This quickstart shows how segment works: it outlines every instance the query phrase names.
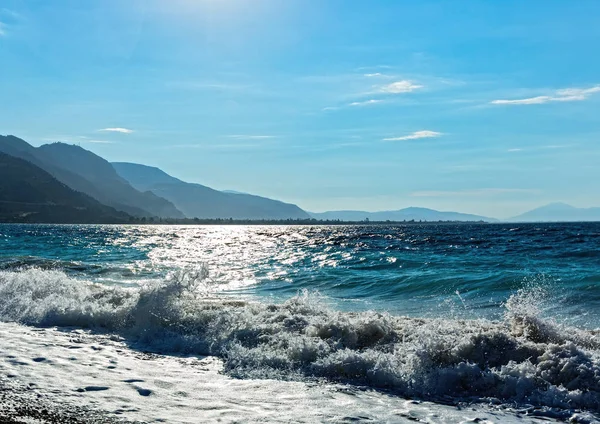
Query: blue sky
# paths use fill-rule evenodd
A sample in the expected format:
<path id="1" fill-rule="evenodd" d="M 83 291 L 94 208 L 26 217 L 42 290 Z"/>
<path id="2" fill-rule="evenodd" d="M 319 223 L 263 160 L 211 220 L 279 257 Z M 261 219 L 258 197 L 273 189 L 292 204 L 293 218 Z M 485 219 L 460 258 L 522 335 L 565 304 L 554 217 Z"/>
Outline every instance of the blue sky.
<path id="1" fill-rule="evenodd" d="M 221 189 L 233 189 L 286 200 L 312 211 L 339 209 L 379 210 L 418 206 L 483 214 L 503 218 L 549 202 L 564 201 L 580 207 L 600 205 L 600 33 L 598 1 L 525 1 L 267 0 L 88 0 L 1 0 L 0 5 L 0 134 L 16 134 L 36 145 L 54 141 L 76 143 L 112 161 L 127 161 L 154 165 L 179 178 Z"/>

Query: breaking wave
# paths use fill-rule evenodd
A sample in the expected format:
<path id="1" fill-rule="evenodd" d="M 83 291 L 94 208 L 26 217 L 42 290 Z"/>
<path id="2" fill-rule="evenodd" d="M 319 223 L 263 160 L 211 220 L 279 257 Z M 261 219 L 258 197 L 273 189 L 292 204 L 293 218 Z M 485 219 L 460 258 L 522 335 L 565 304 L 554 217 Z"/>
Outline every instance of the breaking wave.
<path id="1" fill-rule="evenodd" d="M 410 318 L 375 312 L 342 312 L 330 308 L 324 298 L 315 293 L 303 292 L 280 304 L 245 301 L 210 296 L 205 269 L 175 273 L 162 282 L 136 289 L 103 286 L 72 279 L 60 271 L 29 269 L 18 271 L 0 271 L 0 320 L 35 326 L 83 327 L 118 334 L 128 342 L 166 353 L 217 355 L 223 358 L 226 374 L 241 378 L 322 379 L 395 391 L 399 396 L 524 404 L 567 410 L 600 411 L 600 331 L 567 327 L 541 317 L 538 307 L 542 294 L 534 288 L 517 292 L 506 303 L 505 318 L 501 321 Z"/>

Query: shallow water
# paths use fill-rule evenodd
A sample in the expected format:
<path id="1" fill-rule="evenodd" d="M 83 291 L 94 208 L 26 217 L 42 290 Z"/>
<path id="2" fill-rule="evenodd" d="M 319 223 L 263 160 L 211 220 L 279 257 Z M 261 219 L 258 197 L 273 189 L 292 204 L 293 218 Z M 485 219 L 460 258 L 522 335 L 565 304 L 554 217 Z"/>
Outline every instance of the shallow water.
<path id="1" fill-rule="evenodd" d="M 89 328 L 95 334 L 114 335 L 134 351 L 149 350 L 168 355 L 208 355 L 221 358 L 223 375 L 250 381 L 269 379 L 315 384 L 341 384 L 384 391 L 387 395 L 423 399 L 431 402 L 518 405 L 564 419 L 579 411 L 594 414 L 600 412 L 600 224 L 494 225 L 427 225 L 380 227 L 175 227 L 0 225 L 0 320 L 38 327 Z"/>

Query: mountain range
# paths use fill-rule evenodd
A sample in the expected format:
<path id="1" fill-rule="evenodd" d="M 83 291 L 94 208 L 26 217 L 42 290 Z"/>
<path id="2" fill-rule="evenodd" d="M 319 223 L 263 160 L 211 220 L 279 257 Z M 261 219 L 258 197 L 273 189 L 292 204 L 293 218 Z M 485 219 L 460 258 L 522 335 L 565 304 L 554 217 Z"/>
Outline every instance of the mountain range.
<path id="1" fill-rule="evenodd" d="M 317 213 L 311 212 L 310 215 L 316 219 L 325 220 L 358 221 L 370 220 L 371 221 L 409 221 L 413 220 L 418 221 L 477 221 L 496 222 L 496 219 L 477 215 L 468 214 L 453 212 L 443 212 L 427 208 L 409 207 L 400 210 L 373 212 L 357 211 L 350 210 L 332 211 Z"/>
<path id="2" fill-rule="evenodd" d="M 509 219 L 510 222 L 575 222 L 596 221 L 600 221 L 600 207 L 590 208 L 577 208 L 564 203 L 551 203 L 551 204 L 540 207 L 517 216 Z"/>
<path id="3" fill-rule="evenodd" d="M 373 212 L 347 210 L 310 213 L 293 204 L 233 190 L 220 191 L 200 184 L 186 182 L 174 177 L 155 167 L 127 162 L 111 162 L 81 147 L 58 142 L 35 147 L 14 135 L 0 136 L 0 222 L 134 222 L 141 218 L 180 219 L 184 218 L 254 220 L 307 220 L 311 219 L 337 221 L 474 221 L 500 222 L 496 219 L 478 215 L 413 207 L 397 210 Z M 553 203 L 503 221 L 509 222 L 574 221 L 600 221 L 600 208 L 578 208 L 562 203 Z"/>
<path id="4" fill-rule="evenodd" d="M 150 192 L 141 192 L 135 189 L 126 181 L 119 176 L 109 162 L 93 153 L 78 146 L 61 143 L 55 143 L 34 147 L 23 140 L 13 136 L 0 136 L 0 152 L 25 160 L 37 166 L 47 172 L 59 181 L 74 190 L 85 194 L 108 206 L 138 217 L 146 216 L 176 218 L 185 217 L 172 203 Z"/>
<path id="5" fill-rule="evenodd" d="M 89 196 L 73 190 L 60 182 L 47 172 L 29 162 L 0 152 L 0 222 L 95 223 L 111 223 L 128 222 L 129 215 L 102 204 Z"/>
<path id="6" fill-rule="evenodd" d="M 185 182 L 169 175 L 158 168 L 138 164 L 117 162 L 112 164 L 117 173 L 138 190 L 149 191 L 171 202 L 188 217 L 211 219 L 218 218 L 247 219 L 268 219 L 272 220 L 289 219 L 310 219 L 309 215 L 297 206 L 275 200 L 253 195 L 230 191 L 220 191 L 198 184 Z"/>

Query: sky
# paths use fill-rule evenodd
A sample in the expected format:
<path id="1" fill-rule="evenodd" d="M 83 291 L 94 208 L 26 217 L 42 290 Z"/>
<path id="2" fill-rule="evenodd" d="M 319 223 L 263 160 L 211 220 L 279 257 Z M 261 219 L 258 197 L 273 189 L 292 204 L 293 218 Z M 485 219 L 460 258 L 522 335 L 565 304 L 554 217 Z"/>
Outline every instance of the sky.
<path id="1" fill-rule="evenodd" d="M 0 134 L 14 134 L 36 145 L 59 141 L 77 144 L 112 161 L 126 161 L 156 166 L 185 181 L 276 198 L 315 212 L 341 209 L 388 210 L 417 206 L 506 218 L 550 202 L 566 202 L 579 207 L 600 206 L 600 4 L 597 0 L 411 1 L 389 0 L 0 0 Z"/>

